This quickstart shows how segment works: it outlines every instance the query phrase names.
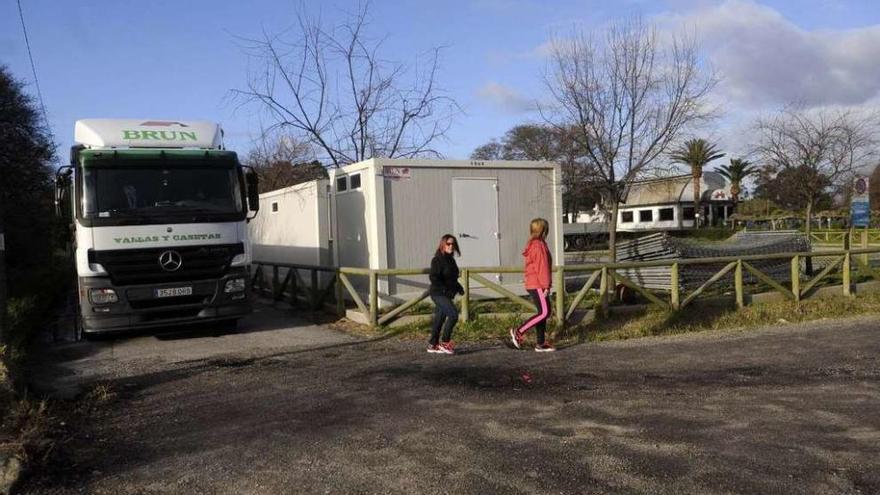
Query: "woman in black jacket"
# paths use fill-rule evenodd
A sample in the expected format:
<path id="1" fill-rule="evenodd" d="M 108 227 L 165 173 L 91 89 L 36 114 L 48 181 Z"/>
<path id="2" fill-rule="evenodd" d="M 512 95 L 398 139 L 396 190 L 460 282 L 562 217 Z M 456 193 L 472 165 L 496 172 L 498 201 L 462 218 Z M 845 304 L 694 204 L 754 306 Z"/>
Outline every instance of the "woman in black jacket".
<path id="1" fill-rule="evenodd" d="M 452 301 L 456 294 L 463 294 L 464 290 L 458 281 L 459 271 L 454 255 L 460 255 L 460 250 L 456 239 L 452 234 L 447 234 L 442 237 L 431 263 L 429 279 L 431 283 L 429 293 L 435 307 L 431 335 L 427 353 L 454 354 L 453 343 L 451 339 L 453 329 L 458 320 L 458 311 Z M 441 326 L 443 330 L 442 343 L 440 339 Z"/>

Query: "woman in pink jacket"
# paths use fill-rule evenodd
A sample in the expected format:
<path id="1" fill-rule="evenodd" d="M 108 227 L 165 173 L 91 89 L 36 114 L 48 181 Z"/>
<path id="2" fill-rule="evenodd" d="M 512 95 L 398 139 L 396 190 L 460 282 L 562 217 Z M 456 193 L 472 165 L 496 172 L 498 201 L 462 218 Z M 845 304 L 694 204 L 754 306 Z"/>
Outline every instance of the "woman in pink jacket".
<path id="1" fill-rule="evenodd" d="M 532 298 L 538 310 L 537 314 L 530 318 L 517 329 L 510 329 L 510 336 L 513 344 L 517 349 L 521 348 L 526 332 L 533 328 L 537 330 L 535 352 L 552 352 L 556 349 L 545 340 L 546 322 L 550 317 L 549 293 L 551 286 L 552 257 L 546 243 L 549 227 L 548 221 L 540 217 L 530 221 L 530 239 L 523 253 L 525 260 L 525 269 L 524 273 L 525 287 Z"/>

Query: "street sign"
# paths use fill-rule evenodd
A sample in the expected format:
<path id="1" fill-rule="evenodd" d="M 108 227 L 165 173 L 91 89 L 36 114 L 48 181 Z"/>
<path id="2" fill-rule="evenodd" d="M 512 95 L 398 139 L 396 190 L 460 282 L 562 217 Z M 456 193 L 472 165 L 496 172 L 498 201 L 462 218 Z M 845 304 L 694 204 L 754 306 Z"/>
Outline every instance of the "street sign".
<path id="1" fill-rule="evenodd" d="M 866 177 L 855 177 L 853 185 L 853 193 L 851 203 L 851 224 L 855 227 L 868 227 L 870 223 L 869 179 Z"/>

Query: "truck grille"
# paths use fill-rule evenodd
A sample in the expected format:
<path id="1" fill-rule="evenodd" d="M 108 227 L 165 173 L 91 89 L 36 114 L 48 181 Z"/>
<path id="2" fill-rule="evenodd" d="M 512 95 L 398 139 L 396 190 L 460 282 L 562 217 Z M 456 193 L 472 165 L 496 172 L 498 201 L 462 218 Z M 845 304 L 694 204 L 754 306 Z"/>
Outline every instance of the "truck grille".
<path id="1" fill-rule="evenodd" d="M 108 272 L 114 285 L 120 286 L 215 279 L 222 277 L 226 272 L 234 256 L 245 251 L 242 243 L 237 244 L 198 246 L 182 246 L 166 248 L 135 249 L 100 251 L 90 250 L 88 254 L 89 262 L 101 264 Z M 165 251 L 174 251 L 180 255 L 181 266 L 175 271 L 167 271 L 160 266 L 159 259 Z"/>

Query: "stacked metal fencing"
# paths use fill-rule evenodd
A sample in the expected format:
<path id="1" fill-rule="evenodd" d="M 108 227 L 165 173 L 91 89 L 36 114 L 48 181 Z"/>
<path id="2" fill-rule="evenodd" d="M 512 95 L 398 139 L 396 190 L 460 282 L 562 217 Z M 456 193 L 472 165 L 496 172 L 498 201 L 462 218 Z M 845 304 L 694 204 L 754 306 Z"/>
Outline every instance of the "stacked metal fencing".
<path id="1" fill-rule="evenodd" d="M 810 242 L 804 234 L 791 231 L 769 232 L 738 232 L 727 240 L 719 242 L 703 242 L 673 237 L 665 233 L 654 234 L 619 244 L 617 251 L 617 262 L 622 263 L 758 255 L 764 255 L 794 252 L 811 252 Z M 616 271 L 644 288 L 652 290 L 671 291 L 671 266 L 620 269 Z M 680 289 L 692 290 L 701 286 L 727 264 L 718 264 L 682 265 L 679 274 Z M 791 265 L 787 259 L 754 261 L 753 266 L 779 282 L 791 282 Z M 717 281 L 716 288 L 733 288 L 733 274 L 729 273 Z M 744 274 L 743 282 L 747 284 L 759 283 L 758 279 L 752 274 Z"/>

